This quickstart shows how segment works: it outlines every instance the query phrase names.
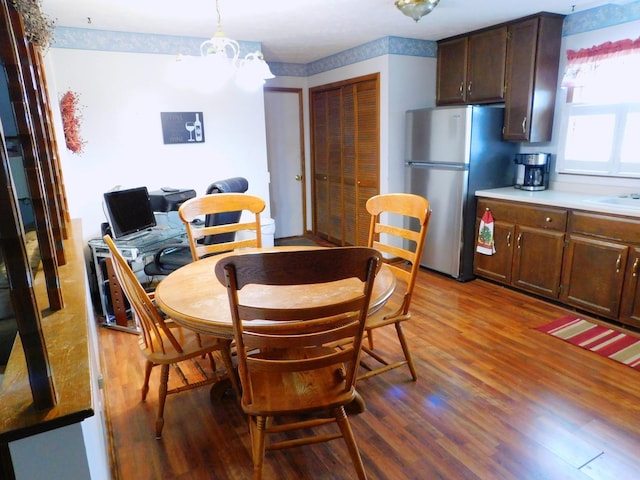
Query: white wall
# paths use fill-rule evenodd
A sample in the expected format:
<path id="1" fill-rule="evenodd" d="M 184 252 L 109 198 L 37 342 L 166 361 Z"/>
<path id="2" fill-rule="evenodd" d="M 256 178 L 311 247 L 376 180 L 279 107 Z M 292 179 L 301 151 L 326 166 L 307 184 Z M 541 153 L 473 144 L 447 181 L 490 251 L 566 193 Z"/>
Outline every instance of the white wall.
<path id="1" fill-rule="evenodd" d="M 177 88 L 168 81 L 166 72 L 175 57 L 166 55 L 93 51 L 52 48 L 47 56 L 48 80 L 51 99 L 58 99 L 68 90 L 78 92 L 82 108 L 81 134 L 86 143 L 83 154 L 78 155 L 66 150 L 61 126 L 56 126 L 64 180 L 71 218 L 83 218 L 84 240 L 100 235 L 100 223 L 106 221 L 102 209 L 102 194 L 118 185 L 127 188 L 145 185 L 152 191 L 164 186 L 195 189 L 198 195 L 204 194 L 207 186 L 214 181 L 235 176 L 245 176 L 249 181 L 249 192 L 265 199 L 267 204 L 266 217 L 270 217 L 263 91 L 249 93 L 231 85 L 217 93 L 207 94 Z M 205 143 L 163 145 L 160 116 L 162 111 L 175 112 L 203 111 Z"/>

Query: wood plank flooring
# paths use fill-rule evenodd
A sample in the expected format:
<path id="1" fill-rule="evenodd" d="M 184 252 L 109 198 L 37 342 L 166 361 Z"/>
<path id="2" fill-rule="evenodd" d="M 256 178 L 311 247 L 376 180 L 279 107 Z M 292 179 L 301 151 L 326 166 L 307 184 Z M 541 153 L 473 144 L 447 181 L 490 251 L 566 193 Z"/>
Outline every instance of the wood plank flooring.
<path id="1" fill-rule="evenodd" d="M 533 329 L 572 311 L 481 280 L 464 283 L 422 270 L 414 293 L 413 318 L 405 327 L 420 377 L 412 383 L 407 369 L 398 369 L 359 383 L 359 390 L 366 403 L 366 412 L 350 416 L 369 479 L 609 479 L 622 480 L 640 478 L 640 372 L 589 352 Z M 113 477 L 123 480 L 168 479 L 249 479 L 252 474 L 249 434 L 244 417 L 232 393 L 211 403 L 207 387 L 168 397 L 163 438 L 156 441 L 153 430 L 156 411 L 158 370 L 152 376 L 152 389 L 146 404 L 139 401 L 144 365 L 135 335 L 101 328 L 100 337 L 106 400 L 113 447 Z M 339 441 L 266 454 L 265 479 L 351 479 L 355 475 L 343 442 Z M 376 337 L 376 347 L 388 351 L 399 351 L 393 331 Z"/>

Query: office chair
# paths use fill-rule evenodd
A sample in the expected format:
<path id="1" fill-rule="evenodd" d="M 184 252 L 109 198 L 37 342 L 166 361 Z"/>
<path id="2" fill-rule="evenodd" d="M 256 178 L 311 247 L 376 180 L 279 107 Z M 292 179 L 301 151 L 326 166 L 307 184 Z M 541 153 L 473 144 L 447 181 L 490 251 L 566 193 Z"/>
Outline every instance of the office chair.
<path id="1" fill-rule="evenodd" d="M 187 264 L 194 260 L 189 244 L 184 243 L 167 245 L 154 254 L 153 261 L 144 266 L 144 271 L 147 276 L 167 275 L 178 268 Z M 234 177 L 212 183 L 207 189 L 206 194 L 229 193 L 243 193 L 247 191 L 248 187 L 248 181 L 242 177 Z M 227 224 L 236 223 L 240 220 L 241 211 L 235 211 L 233 212 L 223 212 L 205 215 L 204 227 Z M 202 244 L 213 244 L 229 242 L 234 240 L 235 236 L 235 232 L 217 234 L 215 235 L 209 235 L 200 240 Z"/>

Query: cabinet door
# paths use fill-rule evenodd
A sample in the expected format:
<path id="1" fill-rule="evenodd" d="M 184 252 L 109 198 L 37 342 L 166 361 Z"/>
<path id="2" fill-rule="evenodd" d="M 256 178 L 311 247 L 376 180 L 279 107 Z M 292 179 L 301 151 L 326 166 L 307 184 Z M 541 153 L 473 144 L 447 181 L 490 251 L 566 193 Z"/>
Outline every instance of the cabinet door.
<path id="1" fill-rule="evenodd" d="M 560 300 L 566 303 L 609 318 L 618 318 L 619 309 L 629 247 L 625 245 L 572 234 L 571 233 L 563 265 L 562 282 Z"/>
<path id="2" fill-rule="evenodd" d="M 468 49 L 468 37 L 463 37 L 438 43 L 437 62 L 437 84 L 436 105 L 443 105 L 464 104 L 466 100 L 467 63 Z"/>
<path id="3" fill-rule="evenodd" d="M 520 288 L 542 295 L 553 298 L 558 298 L 559 294 L 565 234 L 562 232 L 522 226 L 518 226 L 516 230 L 512 284 Z"/>
<path id="4" fill-rule="evenodd" d="M 513 251 L 513 242 L 515 238 L 515 224 L 498 221 L 494 221 L 494 240 L 496 253 L 493 255 L 484 255 L 476 252 L 474 256 L 474 274 L 492 279 L 507 284 L 511 283 L 511 278 Z M 480 222 L 480 218 L 477 218 L 476 229 L 476 243 Z"/>
<path id="5" fill-rule="evenodd" d="M 638 279 L 640 275 L 640 248 L 633 248 L 627 264 L 627 266 L 620 313 L 620 321 L 640 329 L 640 283 Z"/>
<path id="6" fill-rule="evenodd" d="M 513 23 L 508 28 L 507 62 L 506 63 L 505 124 L 504 139 L 514 141 L 544 142 L 551 140 L 556 94 L 562 32 L 563 16 L 554 14 L 541 14 L 533 18 Z"/>
<path id="7" fill-rule="evenodd" d="M 466 89 L 466 97 L 467 103 L 488 103 L 504 101 L 504 91 L 506 56 L 507 40 L 507 27 L 505 26 L 473 34 L 469 37 L 468 56 L 468 75 Z"/>
<path id="8" fill-rule="evenodd" d="M 528 20 L 509 25 L 509 38 L 507 50 L 506 75 L 506 84 L 504 130 L 504 140 L 527 141 L 529 138 L 532 103 L 538 21 L 535 17 Z"/>

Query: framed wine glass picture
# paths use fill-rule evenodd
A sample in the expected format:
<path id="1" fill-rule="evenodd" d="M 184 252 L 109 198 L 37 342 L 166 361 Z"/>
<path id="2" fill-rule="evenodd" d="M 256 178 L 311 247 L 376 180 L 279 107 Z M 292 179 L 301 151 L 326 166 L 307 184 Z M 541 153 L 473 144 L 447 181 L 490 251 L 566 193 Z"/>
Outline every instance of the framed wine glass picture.
<path id="1" fill-rule="evenodd" d="M 197 143 L 202 143 L 205 141 L 204 130 L 204 118 L 202 112 L 161 112 L 161 119 L 163 138 L 164 144 Z"/>

